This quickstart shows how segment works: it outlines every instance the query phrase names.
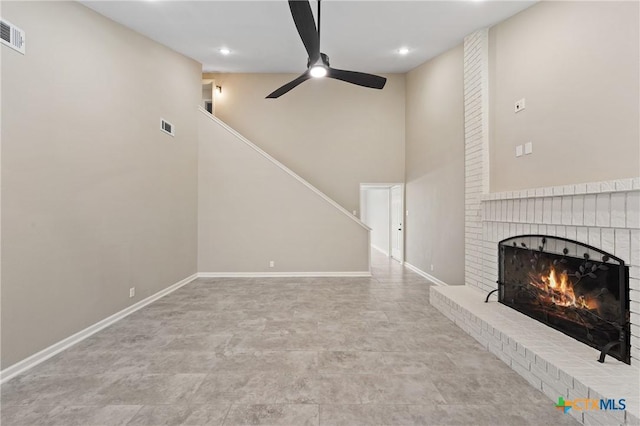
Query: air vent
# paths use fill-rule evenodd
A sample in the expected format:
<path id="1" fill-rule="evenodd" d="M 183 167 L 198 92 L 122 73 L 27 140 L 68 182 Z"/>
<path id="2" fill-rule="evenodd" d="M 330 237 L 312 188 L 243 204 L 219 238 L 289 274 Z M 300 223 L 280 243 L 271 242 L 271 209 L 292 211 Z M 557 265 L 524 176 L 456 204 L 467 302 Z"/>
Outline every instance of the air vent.
<path id="1" fill-rule="evenodd" d="M 161 130 L 168 134 L 172 136 L 174 136 L 175 132 L 175 130 L 174 126 L 170 123 L 163 119 L 161 119 Z"/>
<path id="2" fill-rule="evenodd" d="M 2 43 L 23 54 L 25 54 L 26 41 L 26 37 L 25 32 L 4 19 L 0 18 L 0 40 Z"/>

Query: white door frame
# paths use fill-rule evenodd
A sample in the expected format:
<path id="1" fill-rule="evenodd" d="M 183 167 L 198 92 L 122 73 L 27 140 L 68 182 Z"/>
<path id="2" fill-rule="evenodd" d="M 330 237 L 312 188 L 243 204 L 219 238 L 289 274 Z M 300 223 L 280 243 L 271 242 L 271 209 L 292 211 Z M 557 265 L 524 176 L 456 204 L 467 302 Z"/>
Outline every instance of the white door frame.
<path id="1" fill-rule="evenodd" d="M 404 263 L 404 245 L 405 225 L 404 184 L 397 184 L 389 188 L 389 203 L 390 213 L 389 211 L 390 233 L 390 256 L 395 260 L 402 264 Z M 399 227 L 400 235 L 398 244 L 399 246 L 398 250 L 399 252 L 398 256 L 393 256 L 393 234 L 396 230 L 393 221 L 393 198 L 392 194 L 395 187 L 399 187 L 400 200 L 399 215 Z"/>
<path id="2" fill-rule="evenodd" d="M 376 189 L 387 189 L 389 192 L 389 243 L 388 249 L 389 257 L 403 264 L 404 260 L 405 228 L 405 199 L 404 195 L 405 189 L 404 183 L 360 183 L 359 212 L 359 218 L 363 220 L 363 210 L 365 206 L 363 194 L 365 190 Z M 400 246 L 400 250 L 401 254 L 399 259 L 391 256 L 392 250 L 392 239 L 391 234 L 393 231 L 392 221 L 391 188 L 395 186 L 401 186 L 401 194 L 402 230 Z"/>

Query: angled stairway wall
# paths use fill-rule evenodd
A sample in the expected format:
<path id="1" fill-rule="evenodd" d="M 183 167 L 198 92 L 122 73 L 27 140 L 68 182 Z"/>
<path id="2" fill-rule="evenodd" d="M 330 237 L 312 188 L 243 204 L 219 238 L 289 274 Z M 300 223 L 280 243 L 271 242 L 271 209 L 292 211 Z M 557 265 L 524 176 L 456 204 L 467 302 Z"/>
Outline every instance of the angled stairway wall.
<path id="1" fill-rule="evenodd" d="M 218 119 L 201 109 L 199 117 L 198 232 L 198 270 L 201 276 L 275 275 L 330 276 L 369 276 L 369 228 L 348 212 Z M 275 267 L 269 268 L 269 261 L 275 261 Z"/>

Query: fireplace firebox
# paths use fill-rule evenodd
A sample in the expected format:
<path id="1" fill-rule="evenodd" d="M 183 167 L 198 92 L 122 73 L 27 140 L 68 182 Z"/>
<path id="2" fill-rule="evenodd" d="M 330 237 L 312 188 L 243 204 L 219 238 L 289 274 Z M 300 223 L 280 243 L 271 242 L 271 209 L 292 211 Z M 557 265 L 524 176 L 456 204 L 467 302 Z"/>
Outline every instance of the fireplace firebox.
<path id="1" fill-rule="evenodd" d="M 564 238 L 538 235 L 525 235 L 510 238 L 499 242 L 499 271 L 498 292 L 499 302 L 564 333 L 601 351 L 599 362 L 603 362 L 607 354 L 630 365 L 630 325 L 628 268 L 622 260 L 597 248 Z"/>

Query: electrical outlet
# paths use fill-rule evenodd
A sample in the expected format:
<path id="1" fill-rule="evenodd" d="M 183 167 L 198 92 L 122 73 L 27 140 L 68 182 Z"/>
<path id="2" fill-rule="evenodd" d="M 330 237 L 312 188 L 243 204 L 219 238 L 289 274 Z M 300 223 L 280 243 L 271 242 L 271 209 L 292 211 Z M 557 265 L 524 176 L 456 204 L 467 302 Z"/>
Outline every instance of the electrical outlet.
<path id="1" fill-rule="evenodd" d="M 430 266 L 430 270 L 433 271 L 434 271 L 434 266 L 432 263 Z"/>
<path id="2" fill-rule="evenodd" d="M 133 287 L 129 289 L 129 298 L 133 298 L 135 295 L 135 287 Z"/>
<path id="3" fill-rule="evenodd" d="M 525 98 L 523 98 L 515 102 L 514 107 L 514 112 L 517 113 L 525 109 Z"/>
<path id="4" fill-rule="evenodd" d="M 519 157 L 523 155 L 523 145 L 517 145 L 516 148 L 515 153 L 516 157 Z"/>
<path id="5" fill-rule="evenodd" d="M 275 262 L 272 260 L 273 261 L 269 261 L 269 267 L 272 268 L 275 266 Z"/>

